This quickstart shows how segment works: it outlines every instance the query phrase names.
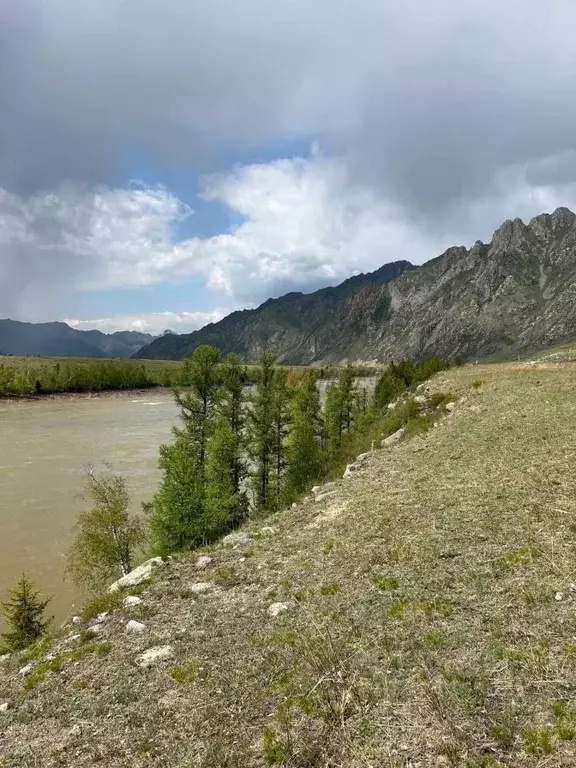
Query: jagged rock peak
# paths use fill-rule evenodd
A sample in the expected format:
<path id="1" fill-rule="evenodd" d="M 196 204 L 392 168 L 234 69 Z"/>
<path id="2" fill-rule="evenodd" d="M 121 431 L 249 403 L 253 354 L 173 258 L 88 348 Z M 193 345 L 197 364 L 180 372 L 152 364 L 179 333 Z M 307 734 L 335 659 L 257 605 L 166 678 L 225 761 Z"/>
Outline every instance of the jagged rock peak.
<path id="1" fill-rule="evenodd" d="M 529 224 L 529 228 L 538 233 L 545 229 L 548 230 L 554 230 L 571 227 L 576 224 L 576 214 L 566 207 L 559 207 L 551 214 L 544 213 L 537 216 L 532 219 Z"/>
<path id="2" fill-rule="evenodd" d="M 516 218 L 512 220 L 508 219 L 498 228 L 494 234 L 492 241 L 493 248 L 498 250 L 510 248 L 516 246 L 523 237 L 526 227 L 522 219 Z"/>

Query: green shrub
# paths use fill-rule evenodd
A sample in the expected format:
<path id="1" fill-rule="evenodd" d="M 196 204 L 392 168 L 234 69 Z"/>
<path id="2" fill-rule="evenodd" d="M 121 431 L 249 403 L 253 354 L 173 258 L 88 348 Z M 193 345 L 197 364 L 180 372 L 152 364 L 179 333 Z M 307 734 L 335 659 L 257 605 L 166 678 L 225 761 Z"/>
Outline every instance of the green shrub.
<path id="1" fill-rule="evenodd" d="M 172 678 L 179 684 L 190 684 L 199 679 L 202 671 L 202 666 L 199 661 L 193 660 L 184 664 L 175 666 L 172 668 L 170 673 Z"/>
<path id="2" fill-rule="evenodd" d="M 97 617 L 100 614 L 107 611 L 113 611 L 121 607 L 123 599 L 122 591 L 117 591 L 111 593 L 107 592 L 93 598 L 83 606 L 81 613 L 81 617 L 85 622 Z"/>

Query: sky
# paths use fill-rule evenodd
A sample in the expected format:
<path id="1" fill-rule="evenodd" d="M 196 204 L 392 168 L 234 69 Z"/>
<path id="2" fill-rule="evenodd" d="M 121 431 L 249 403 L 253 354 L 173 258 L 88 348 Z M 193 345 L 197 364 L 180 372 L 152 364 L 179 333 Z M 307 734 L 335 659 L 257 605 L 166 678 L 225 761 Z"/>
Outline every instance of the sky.
<path id="1" fill-rule="evenodd" d="M 190 331 L 241 307 L 250 307 L 291 290 L 311 291 L 402 258 L 420 264 L 451 246 L 488 240 L 505 218 L 528 218 L 563 205 L 576 210 L 576 4 L 571 0 L 444 0 L 438 4 L 423 0 L 129 0 L 0 0 L 0 316 L 29 321 L 64 320 L 80 328 Z"/>

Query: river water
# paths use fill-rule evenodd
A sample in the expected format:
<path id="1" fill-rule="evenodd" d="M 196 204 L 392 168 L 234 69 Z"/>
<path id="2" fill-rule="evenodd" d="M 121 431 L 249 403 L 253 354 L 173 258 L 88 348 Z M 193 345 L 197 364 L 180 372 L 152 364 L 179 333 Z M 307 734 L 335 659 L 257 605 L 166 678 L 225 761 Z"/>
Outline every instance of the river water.
<path id="1" fill-rule="evenodd" d="M 107 461 L 113 470 L 126 478 L 132 501 L 132 511 L 139 511 L 141 502 L 151 498 L 159 482 L 157 463 L 159 445 L 171 439 L 171 427 L 178 423 L 178 411 L 170 391 L 149 391 L 144 393 L 113 393 L 109 395 L 50 398 L 31 400 L 0 400 L 0 600 L 5 599 L 9 589 L 24 570 L 39 585 L 43 594 L 53 596 L 49 609 L 59 622 L 84 600 L 71 582 L 64 579 L 65 555 L 74 534 L 74 522 L 78 513 L 86 507 L 82 497 L 85 470 L 91 463 L 98 471 Z M 371 391 L 376 383 L 374 377 L 357 380 L 357 386 Z M 319 386 L 322 401 L 331 382 L 320 381 Z M 0 616 L 0 632 L 4 626 Z"/>
<path id="2" fill-rule="evenodd" d="M 158 483 L 157 455 L 159 445 L 170 439 L 171 427 L 178 422 L 177 409 L 170 393 L 153 391 L 142 394 L 118 393 L 109 396 L 26 400 L 0 400 L 0 599 L 5 599 L 8 590 L 24 569 L 40 585 L 43 594 L 53 595 L 49 610 L 59 620 L 65 618 L 75 603 L 80 604 L 81 598 L 74 586 L 63 578 L 66 551 L 72 539 L 75 517 L 85 506 L 81 497 L 86 466 L 92 463 L 98 470 L 106 460 L 115 471 L 126 477 L 135 512 L 142 501 L 150 499 Z"/>

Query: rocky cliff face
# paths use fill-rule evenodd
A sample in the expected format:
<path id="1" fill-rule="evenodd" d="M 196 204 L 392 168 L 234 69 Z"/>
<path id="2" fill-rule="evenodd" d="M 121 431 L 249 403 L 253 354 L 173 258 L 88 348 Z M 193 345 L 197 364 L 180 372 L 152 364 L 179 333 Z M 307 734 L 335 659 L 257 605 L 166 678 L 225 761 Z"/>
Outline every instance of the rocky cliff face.
<path id="1" fill-rule="evenodd" d="M 476 242 L 472 248 L 454 247 L 417 269 L 405 262 L 388 265 L 370 275 L 357 276 L 337 287 L 307 295 L 293 294 L 266 303 L 255 310 L 234 313 L 220 322 L 188 335 L 164 337 L 141 349 L 139 357 L 185 358 L 198 344 L 211 343 L 226 352 L 235 351 L 250 361 L 266 348 L 276 352 L 282 362 L 297 364 L 375 360 L 383 362 L 404 357 L 423 358 L 433 354 L 477 356 L 537 347 L 576 336 L 576 215 L 564 207 L 551 214 L 540 214 L 526 225 L 519 219 L 505 222 L 495 233 L 491 243 Z"/>

